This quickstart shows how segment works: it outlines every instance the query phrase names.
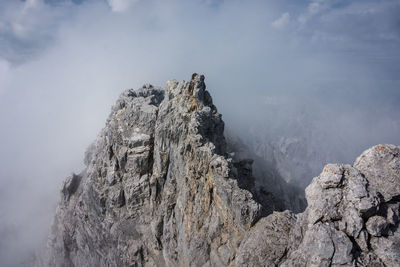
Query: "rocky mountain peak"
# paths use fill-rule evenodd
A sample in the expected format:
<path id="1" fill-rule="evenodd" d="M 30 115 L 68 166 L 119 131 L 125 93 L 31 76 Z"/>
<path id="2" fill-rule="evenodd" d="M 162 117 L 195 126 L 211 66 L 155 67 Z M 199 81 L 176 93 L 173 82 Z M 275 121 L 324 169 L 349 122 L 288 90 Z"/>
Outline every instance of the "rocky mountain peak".
<path id="1" fill-rule="evenodd" d="M 240 241 L 247 230 L 264 214 L 266 209 L 256 202 L 250 192 L 237 186 L 240 171 L 232 165 L 232 160 L 227 157 L 224 133 L 224 124 L 204 84 L 204 76 L 195 74 L 187 82 L 168 81 L 165 91 L 147 84 L 138 90 L 128 90 L 122 93 L 113 108 L 104 128 L 86 153 L 85 160 L 87 167 L 83 172 L 68 179 L 62 191 L 64 195 L 58 207 L 49 244 L 48 263 L 54 265 L 92 266 L 96 265 L 129 266 L 133 264 L 166 265 L 179 265 L 215 263 L 228 264 L 233 261 Z M 222 255 L 217 254 L 219 247 Z"/>
<path id="2" fill-rule="evenodd" d="M 228 152 L 224 132 L 224 124 L 204 83 L 204 75 L 193 74 L 190 81 L 168 81 L 165 90 L 146 84 L 141 89 L 124 91 L 113 107 L 105 126 L 85 155 L 86 168 L 82 172 L 67 179 L 63 186 L 61 199 L 57 209 L 46 252 L 36 265 L 43 266 L 261 266 L 349 265 L 362 264 L 395 265 L 399 263 L 399 192 L 396 188 L 399 181 L 399 147 L 387 145 L 382 149 L 378 146 L 364 152 L 353 165 L 328 164 L 306 189 L 308 207 L 303 213 L 295 214 L 291 211 L 277 212 L 288 207 L 280 199 L 281 195 L 294 193 L 275 177 L 270 183 L 270 187 L 257 188 L 252 171 L 252 159 L 234 160 Z M 389 188 L 392 181 L 395 188 Z"/>

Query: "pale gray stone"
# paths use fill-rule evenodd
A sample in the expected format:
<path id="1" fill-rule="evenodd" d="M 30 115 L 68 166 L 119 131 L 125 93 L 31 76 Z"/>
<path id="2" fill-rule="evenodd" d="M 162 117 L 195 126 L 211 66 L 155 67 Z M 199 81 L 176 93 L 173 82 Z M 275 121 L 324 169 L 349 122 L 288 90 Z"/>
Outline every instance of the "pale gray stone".
<path id="1" fill-rule="evenodd" d="M 86 171 L 82 174 L 68 179 L 63 189 L 63 197 L 58 207 L 48 245 L 47 266 L 144 266 L 231 265 L 235 262 L 238 248 L 247 230 L 251 228 L 267 210 L 272 210 L 257 203 L 250 192 L 244 188 L 239 188 L 238 183 L 243 182 L 244 187 L 253 185 L 242 179 L 251 179 L 251 164 L 237 165 L 238 175 L 232 174 L 233 165 L 227 154 L 224 136 L 224 124 L 204 84 L 204 76 L 194 74 L 191 80 L 186 82 L 169 81 L 165 90 L 148 85 L 138 90 L 130 90 L 123 92 L 113 108 L 105 127 L 85 155 Z"/>
<path id="2" fill-rule="evenodd" d="M 370 218 L 369 218 L 366 224 L 366 228 L 368 232 L 369 233 L 374 236 L 379 237 L 385 234 L 386 231 L 388 226 L 388 223 L 385 218 L 384 218 L 380 216 L 374 216 Z"/>
<path id="3" fill-rule="evenodd" d="M 288 211 L 283 212 L 275 212 L 269 216 L 262 219 L 249 231 L 239 247 L 237 266 L 275 266 L 282 262 L 285 258 L 289 244 L 289 233 L 296 220 L 294 214 Z"/>
<path id="4" fill-rule="evenodd" d="M 188 82 L 169 81 L 165 90 L 146 84 L 141 89 L 124 91 L 114 105 L 104 128 L 85 154 L 85 170 L 68 178 L 64 184 L 45 252 L 35 264 L 39 266 L 278 266 L 398 266 L 400 262 L 399 198 L 400 194 L 399 172 L 399 147 L 391 145 L 377 146 L 365 151 L 356 161 L 355 165 L 328 164 L 306 189 L 307 207 L 303 213 L 295 214 L 290 211 L 277 212 L 288 208 L 299 211 L 302 207 L 301 195 L 272 172 L 266 177 L 271 186 L 264 187 L 253 175 L 253 160 L 228 150 L 224 132 L 224 124 L 204 84 L 204 76 L 195 74 Z M 258 171 L 257 175 L 269 172 L 266 168 Z"/>
<path id="5" fill-rule="evenodd" d="M 354 166 L 363 173 L 371 185 L 377 189 L 383 196 L 386 202 L 395 197 L 400 196 L 400 146 L 387 145 L 378 145 L 371 148 L 362 153 L 355 161 Z"/>

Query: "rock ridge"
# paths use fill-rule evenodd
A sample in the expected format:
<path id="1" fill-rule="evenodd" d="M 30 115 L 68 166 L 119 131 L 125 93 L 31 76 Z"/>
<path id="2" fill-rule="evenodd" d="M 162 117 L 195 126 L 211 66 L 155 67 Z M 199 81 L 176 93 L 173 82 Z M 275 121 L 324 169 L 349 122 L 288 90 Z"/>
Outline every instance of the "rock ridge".
<path id="1" fill-rule="evenodd" d="M 137 90 L 128 90 L 122 93 L 113 108 L 104 128 L 87 151 L 84 160 L 86 167 L 81 173 L 72 175 L 64 184 L 49 238 L 46 251 L 36 265 L 41 266 L 291 266 L 392 266 L 400 264 L 400 232 L 399 228 L 400 206 L 400 147 L 392 145 L 378 145 L 364 152 L 353 165 L 328 164 L 306 189 L 307 209 L 299 215 L 287 210 L 282 212 L 282 202 L 270 192 L 264 195 L 255 187 L 250 160 L 235 161 L 227 152 L 227 145 L 224 135 L 224 124 L 205 85 L 203 75 L 193 74 L 190 81 L 168 81 L 165 90 L 148 84 Z"/>
<path id="2" fill-rule="evenodd" d="M 238 187 L 238 182 L 246 178 L 240 166 L 234 167 L 231 159 L 226 156 L 226 144 L 223 136 L 224 124 L 204 84 L 204 76 L 195 74 L 189 82 L 169 81 L 165 90 L 147 84 L 138 90 L 128 90 L 122 93 L 113 108 L 104 128 L 85 155 L 86 170 L 66 180 L 62 192 L 63 196 L 57 209 L 48 246 L 47 264 L 54 266 L 116 266 L 147 265 L 159 266 L 232 264 L 239 244 L 245 233 L 261 216 L 266 215 L 266 209 L 257 202 L 249 191 Z"/>

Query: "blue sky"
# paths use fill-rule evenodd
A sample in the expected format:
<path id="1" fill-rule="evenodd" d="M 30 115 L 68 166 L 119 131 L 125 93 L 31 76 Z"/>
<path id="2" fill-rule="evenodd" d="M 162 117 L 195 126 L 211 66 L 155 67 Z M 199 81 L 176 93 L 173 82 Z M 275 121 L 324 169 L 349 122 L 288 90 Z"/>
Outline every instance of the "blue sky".
<path id="1" fill-rule="evenodd" d="M 350 163 L 364 149 L 378 143 L 400 143 L 400 0 L 283 0 L 278 1 L 200 0 L 73 0 L 0 0 L 0 7 L 0 139 L 3 152 L 0 156 L 0 217 L 7 218 L 7 223 L 25 229 L 14 236 L 3 253 L 22 248 L 28 250 L 36 246 L 50 222 L 61 182 L 66 176 L 81 169 L 84 151 L 102 127 L 112 105 L 123 89 L 140 87 L 144 82 L 163 86 L 168 79 L 188 79 L 193 72 L 205 73 L 207 85 L 219 110 L 228 125 L 245 136 L 248 128 L 256 126 L 270 134 L 290 135 L 294 130 L 287 125 L 298 114 L 305 114 L 312 123 L 313 130 L 321 132 L 327 144 L 323 149 L 342 149 L 346 158 L 333 157 L 334 160 Z M 23 223 L 28 219 L 32 222 L 28 227 Z"/>

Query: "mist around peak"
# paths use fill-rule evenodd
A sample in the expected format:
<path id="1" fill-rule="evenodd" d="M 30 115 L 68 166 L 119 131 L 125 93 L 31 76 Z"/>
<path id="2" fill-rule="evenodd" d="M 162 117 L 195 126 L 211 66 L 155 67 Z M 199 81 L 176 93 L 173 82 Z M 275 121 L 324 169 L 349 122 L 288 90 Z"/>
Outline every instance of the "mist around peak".
<path id="1" fill-rule="evenodd" d="M 84 151 L 103 126 L 110 108 L 122 90 L 129 88 L 137 88 L 146 83 L 164 86 L 165 81 L 172 78 L 183 81 L 195 71 L 206 75 L 208 87 L 215 103 L 225 122 L 259 157 L 279 165 L 282 173 L 303 189 L 327 162 L 350 163 L 367 148 L 380 143 L 400 144 L 400 83 L 398 75 L 400 71 L 400 35 L 398 17 L 400 6 L 397 0 L 377 1 L 368 0 L 338 1 L 223 1 L 219 0 L 173 1 L 28 0 L 24 1 L 4 0 L 0 4 L 0 123 L 1 127 L 0 136 L 2 151 L 0 158 L 0 233 L 3 238 L 0 242 L 0 257 L 2 265 L 15 265 L 23 255 L 29 254 L 46 236 L 64 178 L 81 169 Z"/>

